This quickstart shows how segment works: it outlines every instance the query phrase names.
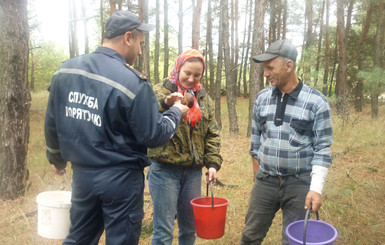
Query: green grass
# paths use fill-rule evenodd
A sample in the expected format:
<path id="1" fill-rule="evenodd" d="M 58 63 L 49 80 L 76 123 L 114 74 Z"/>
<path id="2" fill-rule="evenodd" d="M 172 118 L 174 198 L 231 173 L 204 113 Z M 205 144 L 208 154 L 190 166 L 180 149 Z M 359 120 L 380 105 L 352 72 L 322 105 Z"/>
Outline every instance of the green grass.
<path id="1" fill-rule="evenodd" d="M 334 160 L 329 172 L 323 195 L 324 202 L 320 212 L 320 219 L 329 223 L 336 227 L 339 233 L 336 244 L 361 245 L 376 245 L 385 244 L 385 139 L 384 135 L 385 125 L 385 107 L 380 106 L 378 121 L 371 120 L 370 108 L 366 107 L 362 113 L 349 112 L 345 118 L 333 114 L 334 143 L 332 149 Z M 61 241 L 42 238 L 37 235 L 37 217 L 32 213 L 38 208 L 35 199 L 38 193 L 48 190 L 70 190 L 71 172 L 67 173 L 65 178 L 53 174 L 45 157 L 44 126 L 44 117 L 48 92 L 32 93 L 31 120 L 31 130 L 29 143 L 28 164 L 29 173 L 28 188 L 23 196 L 16 200 L 10 201 L 0 201 L 0 244 L 5 245 L 44 244 L 61 245 Z M 228 119 L 226 101 L 222 100 L 222 147 L 221 151 L 224 161 L 222 168 L 219 172 L 219 178 L 226 186 L 214 185 L 214 196 L 224 197 L 230 200 L 227 212 L 225 235 L 221 239 L 211 240 L 197 239 L 197 245 L 215 244 L 226 245 L 239 244 L 244 223 L 244 219 L 252 186 L 252 166 L 249 154 L 250 139 L 245 137 L 248 120 L 248 99 L 239 98 L 237 102 L 238 123 L 240 131 L 239 135 L 233 135 L 228 132 Z M 145 192 L 145 215 L 140 243 L 144 245 L 150 244 L 152 228 L 152 207 L 150 195 L 146 187 Z M 281 214 L 279 211 L 263 244 L 268 245 L 280 244 L 281 234 Z M 206 194 L 206 185 L 202 182 L 202 193 Z M 173 244 L 178 244 L 176 230 Z M 100 243 L 104 244 L 104 236 Z"/>

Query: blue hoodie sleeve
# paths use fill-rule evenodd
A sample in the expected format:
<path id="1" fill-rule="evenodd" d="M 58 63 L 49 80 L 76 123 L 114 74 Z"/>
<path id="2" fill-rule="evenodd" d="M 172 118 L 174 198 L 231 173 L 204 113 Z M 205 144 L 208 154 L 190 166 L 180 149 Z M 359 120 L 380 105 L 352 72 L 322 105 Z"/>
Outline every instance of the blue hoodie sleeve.
<path id="1" fill-rule="evenodd" d="M 159 113 L 159 105 L 151 85 L 149 82 L 144 82 L 136 95 L 131 107 L 129 119 L 129 123 L 136 138 L 139 143 L 147 147 L 154 147 L 162 145 L 168 141 L 175 133 L 181 120 L 182 113 L 178 107 L 172 107 L 163 113 Z"/>
<path id="2" fill-rule="evenodd" d="M 45 123 L 44 127 L 46 144 L 46 155 L 49 162 L 54 165 L 58 170 L 66 168 L 67 163 L 62 157 L 60 152 L 59 143 L 54 117 L 55 109 L 54 111 L 55 88 L 56 83 L 55 82 L 55 75 L 49 89 L 50 92 L 46 112 Z"/>

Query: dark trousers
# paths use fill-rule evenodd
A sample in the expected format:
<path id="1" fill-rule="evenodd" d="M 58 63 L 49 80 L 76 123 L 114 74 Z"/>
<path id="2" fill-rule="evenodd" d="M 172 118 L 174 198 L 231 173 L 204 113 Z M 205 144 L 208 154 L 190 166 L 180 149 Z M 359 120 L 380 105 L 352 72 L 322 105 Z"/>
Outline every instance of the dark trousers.
<path id="1" fill-rule="evenodd" d="M 285 232 L 287 225 L 294 221 L 305 218 L 306 210 L 304 209 L 305 199 L 309 190 L 311 178 L 309 172 L 291 176 L 278 177 L 268 175 L 260 170 L 257 174 L 255 182 L 250 196 L 249 205 L 245 220 L 245 227 L 242 233 L 241 245 L 251 244 L 256 245 L 261 244 L 271 225 L 276 213 L 280 209 L 282 209 L 283 217 L 282 244 L 289 244 L 288 238 Z"/>
<path id="2" fill-rule="evenodd" d="M 70 215 L 71 225 L 69 234 L 62 244 L 68 245 L 72 244 L 85 245 L 97 245 L 101 235 L 105 229 L 106 245 L 138 244 L 141 230 L 142 219 L 144 218 L 143 206 L 144 175 L 142 170 L 114 167 L 116 168 L 92 169 L 74 168 L 73 174 L 72 193 Z"/>

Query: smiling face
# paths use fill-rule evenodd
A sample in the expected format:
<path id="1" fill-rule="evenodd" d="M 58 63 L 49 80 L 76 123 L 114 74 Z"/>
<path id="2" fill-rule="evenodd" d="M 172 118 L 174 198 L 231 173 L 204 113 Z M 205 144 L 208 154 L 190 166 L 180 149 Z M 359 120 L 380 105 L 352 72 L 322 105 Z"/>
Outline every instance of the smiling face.
<path id="1" fill-rule="evenodd" d="M 180 70 L 179 75 L 179 81 L 182 87 L 188 89 L 190 89 L 194 87 L 201 79 L 203 75 L 204 67 L 202 61 L 198 60 L 187 60 L 183 65 Z"/>
<path id="2" fill-rule="evenodd" d="M 290 66 L 288 66 L 288 60 L 284 58 L 278 57 L 277 58 L 267 61 L 263 62 L 264 68 L 264 75 L 272 86 L 277 86 L 278 88 L 282 88 L 286 86 L 286 84 L 288 81 L 288 75 L 291 70 L 292 69 L 289 70 Z"/>

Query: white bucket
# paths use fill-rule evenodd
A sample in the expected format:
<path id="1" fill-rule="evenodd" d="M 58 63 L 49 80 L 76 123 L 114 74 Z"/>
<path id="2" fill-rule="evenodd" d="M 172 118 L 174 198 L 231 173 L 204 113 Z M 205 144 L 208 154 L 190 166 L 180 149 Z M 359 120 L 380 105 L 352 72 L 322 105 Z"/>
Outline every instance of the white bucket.
<path id="1" fill-rule="evenodd" d="M 37 194 L 36 201 L 38 204 L 38 234 L 43 237 L 51 239 L 63 239 L 69 234 L 70 218 L 69 212 L 71 205 L 71 191 L 48 191 Z"/>

